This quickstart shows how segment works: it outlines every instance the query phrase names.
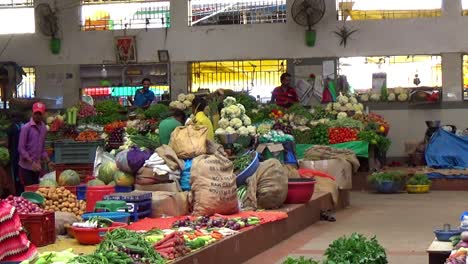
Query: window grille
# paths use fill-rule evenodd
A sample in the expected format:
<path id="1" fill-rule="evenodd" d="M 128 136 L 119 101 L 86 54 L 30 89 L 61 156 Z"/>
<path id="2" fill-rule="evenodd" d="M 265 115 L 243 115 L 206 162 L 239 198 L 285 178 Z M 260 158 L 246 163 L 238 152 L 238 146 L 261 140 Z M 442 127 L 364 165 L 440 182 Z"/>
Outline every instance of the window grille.
<path id="1" fill-rule="evenodd" d="M 23 76 L 23 78 L 22 83 L 18 85 L 16 97 L 19 98 L 34 98 L 35 96 L 35 89 L 36 75 L 35 68 L 33 67 L 23 67 L 24 72 L 25 70 L 26 76 Z"/>
<path id="2" fill-rule="evenodd" d="M 166 28 L 170 27 L 170 1 L 130 1 L 132 0 L 122 1 L 103 0 L 97 1 L 86 0 L 82 2 L 82 28 L 84 31 L 99 30 L 141 29 L 146 28 Z"/>
<path id="3" fill-rule="evenodd" d="M 34 1 L 32 0 L 0 0 L 0 8 L 10 8 L 29 7 L 33 7 L 34 5 Z"/>
<path id="4" fill-rule="evenodd" d="M 261 1 L 231 0 L 220 1 L 200 0 L 189 0 L 189 26 L 216 25 L 241 24 L 254 24 L 277 23 L 286 23 L 286 0 L 265 0 Z"/>
<path id="5" fill-rule="evenodd" d="M 253 61 L 225 61 L 203 62 L 193 62 L 191 66 L 191 71 L 190 92 L 196 92 L 200 89 L 206 89 L 213 91 L 220 89 L 230 89 L 236 91 L 248 91 L 252 96 L 259 97 L 262 99 L 271 97 L 271 93 L 275 87 L 280 85 L 280 76 L 287 70 L 287 64 L 286 60 L 257 60 Z"/>

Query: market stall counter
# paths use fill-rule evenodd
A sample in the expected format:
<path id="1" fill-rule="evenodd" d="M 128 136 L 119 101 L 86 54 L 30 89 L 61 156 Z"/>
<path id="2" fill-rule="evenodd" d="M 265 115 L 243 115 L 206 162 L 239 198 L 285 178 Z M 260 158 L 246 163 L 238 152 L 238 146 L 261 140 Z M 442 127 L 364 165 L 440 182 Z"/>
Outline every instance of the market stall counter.
<path id="1" fill-rule="evenodd" d="M 439 241 L 435 238 L 434 240 L 431 244 L 427 250 L 428 256 L 429 264 L 443 264 L 450 255 L 453 248 L 452 244 L 451 242 L 447 242 Z"/>

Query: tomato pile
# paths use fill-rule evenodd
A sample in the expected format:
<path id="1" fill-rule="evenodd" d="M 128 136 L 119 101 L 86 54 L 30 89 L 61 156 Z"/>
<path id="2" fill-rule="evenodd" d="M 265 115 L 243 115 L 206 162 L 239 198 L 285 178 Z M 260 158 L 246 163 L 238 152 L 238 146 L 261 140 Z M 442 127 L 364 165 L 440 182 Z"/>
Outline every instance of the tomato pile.
<path id="1" fill-rule="evenodd" d="M 104 126 L 104 131 L 109 134 L 114 132 L 114 131 L 122 129 L 126 127 L 126 122 L 119 121 L 115 121 L 115 122 L 110 123 Z"/>
<path id="2" fill-rule="evenodd" d="M 335 144 L 347 142 L 354 141 L 358 140 L 358 131 L 357 129 L 349 128 L 329 128 L 329 143 L 331 144 Z"/>

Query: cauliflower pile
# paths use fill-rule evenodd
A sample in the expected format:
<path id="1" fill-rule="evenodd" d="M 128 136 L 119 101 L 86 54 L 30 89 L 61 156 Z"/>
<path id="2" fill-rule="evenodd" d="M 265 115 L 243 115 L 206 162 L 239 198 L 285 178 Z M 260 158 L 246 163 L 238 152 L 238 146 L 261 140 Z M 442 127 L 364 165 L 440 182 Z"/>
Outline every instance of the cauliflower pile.
<path id="1" fill-rule="evenodd" d="M 228 97 L 223 101 L 224 107 L 221 111 L 221 118 L 218 123 L 218 128 L 215 132 L 216 135 L 221 135 L 238 133 L 241 136 L 252 136 L 256 135 L 256 129 L 251 123 L 251 119 L 245 114 L 246 112 L 245 108 L 242 104 L 238 104 L 235 98 L 231 97 Z"/>
<path id="2" fill-rule="evenodd" d="M 355 97 L 349 97 L 339 94 L 341 95 L 337 97 L 337 102 L 333 103 L 329 103 L 326 108 L 327 111 L 338 114 L 338 118 L 346 117 L 348 111 L 354 111 L 356 115 L 357 114 L 362 114 L 364 108 L 363 104 L 359 103 Z"/>
<path id="3" fill-rule="evenodd" d="M 408 89 L 400 88 L 396 88 L 394 89 L 388 89 L 388 95 L 386 99 L 387 101 L 391 102 L 398 101 L 403 102 L 408 100 L 409 98 L 409 93 Z M 377 102 L 381 100 L 381 95 L 382 94 L 373 92 L 374 93 L 365 93 L 360 95 L 360 101 L 365 102 L 372 101 Z"/>
<path id="4" fill-rule="evenodd" d="M 170 108 L 174 108 L 182 110 L 185 110 L 191 107 L 192 106 L 192 102 L 195 98 L 195 95 L 193 94 L 179 94 L 177 98 L 177 101 L 172 101 L 169 105 Z"/>

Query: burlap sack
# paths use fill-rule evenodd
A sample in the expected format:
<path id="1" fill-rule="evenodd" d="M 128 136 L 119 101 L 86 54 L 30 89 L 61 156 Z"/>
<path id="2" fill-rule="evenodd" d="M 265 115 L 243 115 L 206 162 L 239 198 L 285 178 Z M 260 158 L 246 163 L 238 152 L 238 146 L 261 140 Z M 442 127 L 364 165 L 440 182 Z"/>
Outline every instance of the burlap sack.
<path id="1" fill-rule="evenodd" d="M 166 164 L 171 170 L 176 171 L 178 170 L 183 171 L 185 166 L 184 161 L 178 158 L 177 155 L 173 149 L 167 145 L 162 145 L 162 146 L 156 149 L 156 153 L 164 160 Z"/>
<path id="2" fill-rule="evenodd" d="M 135 183 L 139 185 L 151 185 L 165 183 L 169 183 L 173 181 L 169 179 L 169 174 L 163 175 L 161 175 L 154 173 L 152 168 L 144 167 L 142 167 L 138 172 L 136 177 L 135 179 Z"/>
<path id="3" fill-rule="evenodd" d="M 188 215 L 190 213 L 189 192 L 168 192 L 158 191 L 152 193 L 152 212 L 151 217 L 155 218 L 166 217 L 172 217 Z"/>
<path id="4" fill-rule="evenodd" d="M 212 155 L 218 152 L 221 153 L 225 156 L 226 156 L 225 153 L 223 146 L 213 141 L 209 140 L 207 140 L 206 144 L 207 150 L 207 154 Z"/>
<path id="5" fill-rule="evenodd" d="M 170 141 L 169 145 L 180 159 L 190 159 L 201 155 L 206 154 L 206 143 L 208 131 L 206 127 L 189 125 L 189 126 L 178 127 L 172 132 Z"/>
<path id="6" fill-rule="evenodd" d="M 181 192 L 182 190 L 179 183 L 176 181 L 168 183 L 153 184 L 151 185 L 141 185 L 135 184 L 135 190 L 142 191 L 149 191 L 154 192 L 158 191 L 171 192 Z"/>
<path id="7" fill-rule="evenodd" d="M 243 202 L 244 209 L 253 210 L 258 208 L 263 209 L 273 209 L 281 207 L 286 199 L 288 190 L 288 173 L 280 162 L 275 159 L 270 159 L 261 163 L 256 173 L 247 179 L 247 195 Z"/>
<path id="8" fill-rule="evenodd" d="M 196 157 L 193 161 L 191 172 L 191 180 L 193 199 L 194 210 L 193 215 L 212 215 L 217 213 L 225 215 L 233 214 L 238 212 L 238 205 L 236 183 L 236 177 L 233 172 L 233 163 L 219 152 L 214 155 L 203 155 Z"/>
<path id="9" fill-rule="evenodd" d="M 296 167 L 291 165 L 283 165 L 285 169 L 287 172 L 288 177 L 289 179 L 296 178 L 301 178 L 301 177 Z"/>

